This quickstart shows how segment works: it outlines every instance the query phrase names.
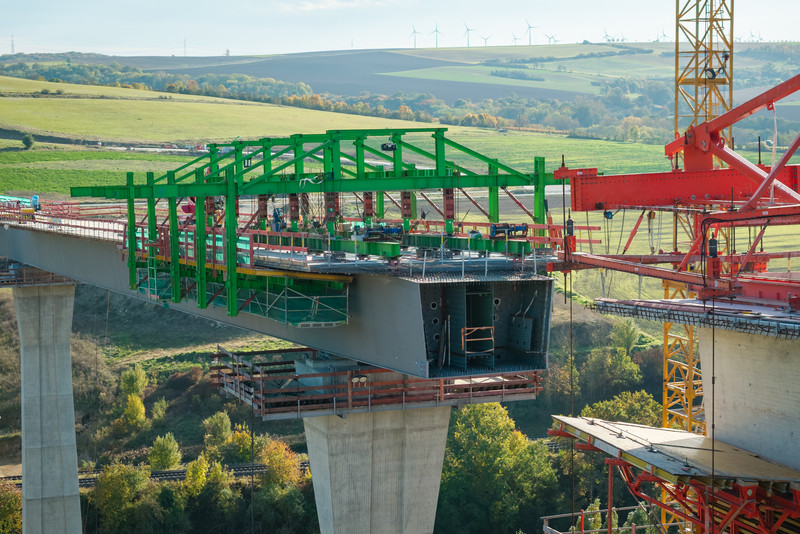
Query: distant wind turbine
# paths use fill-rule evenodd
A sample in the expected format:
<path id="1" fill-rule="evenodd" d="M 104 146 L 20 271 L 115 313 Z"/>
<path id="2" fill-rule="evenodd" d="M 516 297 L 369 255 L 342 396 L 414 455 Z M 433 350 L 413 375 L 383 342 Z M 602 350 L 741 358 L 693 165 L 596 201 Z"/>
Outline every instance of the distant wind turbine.
<path id="1" fill-rule="evenodd" d="M 528 35 L 529 45 L 530 47 L 532 44 L 532 29 L 536 28 L 536 26 L 531 25 L 526 18 L 525 21 L 527 26 L 527 30 L 526 30 Z"/>
<path id="2" fill-rule="evenodd" d="M 489 36 L 485 36 L 487 37 L 481 36 L 481 37 L 484 41 L 484 45 L 485 47 L 488 46 L 488 40 L 491 36 L 491 35 Z"/>
<path id="3" fill-rule="evenodd" d="M 435 30 L 430 34 L 435 34 L 435 47 L 438 48 L 438 38 L 441 33 L 443 33 L 438 30 L 438 22 L 435 26 Z"/>
<path id="4" fill-rule="evenodd" d="M 660 39 L 665 42 L 667 42 L 668 38 L 668 37 L 664 31 L 664 27 L 662 26 L 661 30 L 661 34 Z"/>
<path id="5" fill-rule="evenodd" d="M 613 42 L 614 40 L 613 36 L 609 35 L 604 26 L 603 31 L 603 38 L 605 42 L 610 43 L 608 42 Z"/>
<path id="6" fill-rule="evenodd" d="M 512 32 L 512 44 L 515 46 L 520 39 Z"/>
<path id="7" fill-rule="evenodd" d="M 545 34 L 548 40 L 548 43 L 551 44 L 551 45 L 559 42 L 560 41 L 556 39 L 557 35 L 553 35 Z"/>
<path id="8" fill-rule="evenodd" d="M 466 30 L 464 35 L 466 35 L 467 48 L 469 48 L 469 33 L 477 30 L 470 28 L 464 23 L 465 28 Z"/>
<path id="9" fill-rule="evenodd" d="M 414 25 L 412 25 L 412 32 L 409 37 L 413 37 L 413 42 L 415 50 L 417 47 L 416 36 L 421 33 L 416 30 Z"/>

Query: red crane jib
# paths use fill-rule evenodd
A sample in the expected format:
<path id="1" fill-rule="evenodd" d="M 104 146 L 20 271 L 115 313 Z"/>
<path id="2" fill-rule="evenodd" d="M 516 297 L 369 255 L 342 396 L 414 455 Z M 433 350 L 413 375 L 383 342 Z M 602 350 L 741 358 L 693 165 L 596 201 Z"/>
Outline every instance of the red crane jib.
<path id="1" fill-rule="evenodd" d="M 736 169 L 716 169 L 704 171 L 689 171 L 677 170 L 668 172 L 620 175 L 598 175 L 596 169 L 575 169 L 561 168 L 554 171 L 555 179 L 570 178 L 571 206 L 573 211 L 611 210 L 621 208 L 643 208 L 661 206 L 705 206 L 747 201 L 760 185 Z M 778 172 L 776 179 L 796 192 L 800 187 L 800 166 L 786 166 Z M 769 172 L 769 167 L 761 166 L 762 171 Z"/>
<path id="2" fill-rule="evenodd" d="M 570 179 L 572 210 L 585 211 L 634 207 L 644 208 L 659 206 L 718 206 L 727 202 L 746 202 L 745 207 L 751 209 L 762 199 L 774 194 L 776 200 L 800 203 L 798 192 L 798 167 L 785 164 L 800 145 L 800 135 L 796 138 L 775 168 L 773 176 L 769 167 L 753 165 L 726 146 L 721 131 L 764 108 L 771 108 L 776 101 L 800 90 L 800 74 L 790 79 L 716 118 L 693 127 L 665 147 L 665 154 L 671 158 L 682 151 L 685 168 L 666 172 L 622 175 L 598 175 L 597 169 L 570 169 L 563 167 L 553 172 L 556 179 Z M 715 168 L 714 156 L 727 163 L 728 168 Z M 774 193 L 769 191 L 774 184 Z"/>

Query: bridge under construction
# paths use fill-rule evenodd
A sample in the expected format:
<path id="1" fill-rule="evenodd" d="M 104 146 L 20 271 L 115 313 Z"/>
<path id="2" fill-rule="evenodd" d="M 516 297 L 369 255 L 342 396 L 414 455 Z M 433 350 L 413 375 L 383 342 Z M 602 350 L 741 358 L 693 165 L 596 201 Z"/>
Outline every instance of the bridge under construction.
<path id="1" fill-rule="evenodd" d="M 800 75 L 717 118 L 698 124 L 665 148 L 673 167 L 665 173 L 605 176 L 594 169 L 561 168 L 547 174 L 542 158 L 534 158 L 533 172 L 523 173 L 446 138 L 444 129 L 352 130 L 211 145 L 209 153 L 161 176 L 128 174 L 124 185 L 73 188 L 73 196 L 103 199 L 89 203 L 4 201 L 0 209 L 0 254 L 9 258 L 2 279 L 14 288 L 22 344 L 24 511 L 29 532 L 73 531 L 80 526 L 69 364 L 69 339 L 74 281 L 87 283 L 297 343 L 297 349 L 276 354 L 220 354 L 212 376 L 222 392 L 243 399 L 264 419 L 304 418 L 322 532 L 430 532 L 433 524 L 450 407 L 469 403 L 536 398 L 547 366 L 554 279 L 546 273 L 600 268 L 663 280 L 666 299 L 657 301 L 600 299 L 593 305 L 600 312 L 665 322 L 665 348 L 675 349 L 665 360 L 665 426 L 674 420 L 686 430 L 637 429 L 607 421 L 560 417 L 552 434 L 580 441 L 581 448 L 609 453 L 609 487 L 616 469 L 632 493 L 663 510 L 663 524 L 678 520 L 700 532 L 798 532 L 800 484 L 794 434 L 798 424 L 798 274 L 771 270 L 768 262 L 798 256 L 792 244 L 773 251 L 762 247 L 766 230 L 800 223 L 800 168 L 787 164 L 800 144 L 799 135 L 775 166 L 750 163 L 726 145 L 722 129 L 800 89 Z M 587 253 L 580 249 L 600 227 L 578 226 L 569 216 L 555 226 L 547 215 L 544 187 L 565 184 L 570 182 L 572 211 L 602 211 L 608 220 L 620 209 L 641 211 L 627 242 L 632 243 L 643 220 L 659 212 L 673 216 L 672 248 L 635 256 Z M 736 251 L 736 232 L 757 229 L 745 252 Z M 500 218 L 501 193 L 515 209 L 510 218 Z M 460 203 L 483 214 L 482 221 L 465 220 Z M 663 498 L 649 499 L 644 484 L 654 484 Z M 59 484 L 47 484 L 45 473 L 59 473 Z M 519 198 L 533 192 L 532 209 Z M 719 169 L 714 156 L 729 165 Z"/>

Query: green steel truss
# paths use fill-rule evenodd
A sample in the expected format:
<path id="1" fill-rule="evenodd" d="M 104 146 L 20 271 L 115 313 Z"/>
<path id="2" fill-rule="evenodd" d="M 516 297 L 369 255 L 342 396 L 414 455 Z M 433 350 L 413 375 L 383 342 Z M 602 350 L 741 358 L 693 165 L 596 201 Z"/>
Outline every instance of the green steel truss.
<path id="1" fill-rule="evenodd" d="M 384 218 L 385 193 L 396 191 L 410 195 L 411 213 L 404 214 L 405 228 L 416 215 L 416 193 L 428 190 L 486 189 L 488 194 L 488 222 L 499 223 L 499 191 L 509 187 L 534 186 L 533 224 L 545 223 L 545 185 L 556 185 L 552 173 L 546 173 L 544 158 L 535 157 L 533 173 L 523 173 L 445 137 L 446 128 L 418 128 L 414 129 L 332 130 L 322 134 L 297 134 L 289 137 L 211 144 L 207 153 L 161 176 L 148 173 L 143 181 L 128 172 L 126 184 L 117 186 L 72 187 L 71 196 L 126 200 L 128 205 L 127 234 L 130 289 L 144 291 L 155 298 L 176 302 L 193 297 L 201 309 L 224 302 L 231 317 L 242 311 L 257 313 L 297 326 L 344 324 L 347 320 L 347 283 L 337 279 L 311 280 L 287 272 L 269 276 L 253 276 L 252 266 L 242 265 L 241 235 L 236 210 L 225 208 L 223 221 L 195 216 L 193 231 L 187 232 L 177 213 L 180 200 L 191 196 L 199 208 L 210 197 L 223 199 L 226 207 L 235 206 L 240 196 L 371 192 L 374 196 L 375 217 Z M 393 242 L 361 243 L 332 239 L 336 224 L 327 220 L 327 234 L 303 244 L 311 249 L 352 252 L 389 257 L 400 255 L 400 245 Z M 459 238 L 448 237 L 448 247 L 522 254 L 529 250 L 530 243 L 499 243 L 459 242 Z M 136 200 L 147 202 L 147 220 L 137 221 Z M 224 263 L 224 268 L 209 266 L 209 245 Z M 156 217 L 156 204 L 167 205 L 168 216 L 160 224 Z M 434 246 L 437 240 L 408 236 L 420 246 Z M 445 216 L 445 233 L 453 233 L 454 219 Z M 208 229 L 221 226 L 224 238 Z M 313 171 L 306 170 L 307 161 L 317 162 Z M 186 244 L 194 241 L 191 252 Z M 409 141 L 409 136 L 422 141 Z"/>

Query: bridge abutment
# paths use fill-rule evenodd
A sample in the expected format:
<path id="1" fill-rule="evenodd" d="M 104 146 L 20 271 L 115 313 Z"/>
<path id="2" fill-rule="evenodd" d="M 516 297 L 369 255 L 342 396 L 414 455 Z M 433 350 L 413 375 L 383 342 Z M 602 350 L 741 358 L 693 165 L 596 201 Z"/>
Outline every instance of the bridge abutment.
<path id="1" fill-rule="evenodd" d="M 436 407 L 354 414 L 345 417 L 335 416 L 310 417 L 304 418 L 305 430 L 321 534 L 342 533 L 429 533 L 433 530 L 449 421 L 450 407 Z"/>
<path id="2" fill-rule="evenodd" d="M 75 285 L 36 285 L 14 288 L 13 292 L 20 340 L 21 365 L 22 448 L 23 496 L 23 533 L 28 534 L 51 533 L 56 532 L 69 534 L 81 532 L 81 519 L 78 480 L 70 347 Z"/>

